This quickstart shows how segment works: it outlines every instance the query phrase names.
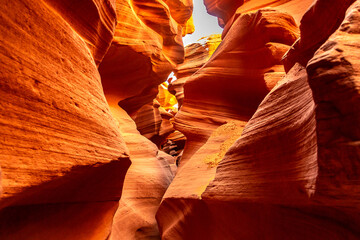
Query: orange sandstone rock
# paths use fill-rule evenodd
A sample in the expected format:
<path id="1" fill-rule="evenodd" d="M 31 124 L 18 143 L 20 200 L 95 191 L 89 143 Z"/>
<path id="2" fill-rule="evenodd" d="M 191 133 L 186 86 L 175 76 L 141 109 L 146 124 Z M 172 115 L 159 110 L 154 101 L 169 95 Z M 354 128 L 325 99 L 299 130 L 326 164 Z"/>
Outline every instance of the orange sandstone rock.
<path id="1" fill-rule="evenodd" d="M 308 237 L 309 231 L 302 229 L 301 233 L 294 234 L 293 232 L 297 225 L 296 218 L 302 218 L 302 215 L 291 209 L 286 212 L 281 208 L 281 203 L 286 206 L 300 204 L 307 201 L 314 192 L 314 186 L 317 174 L 314 104 L 304 68 L 297 65 L 269 94 L 260 105 L 257 111 L 245 127 L 240 138 L 236 140 L 240 133 L 234 135 L 236 142 L 230 147 L 225 147 L 226 154 L 223 158 L 217 154 L 222 160 L 209 161 L 218 164 L 217 169 L 206 170 L 203 166 L 202 171 L 208 172 L 205 176 L 190 180 L 199 188 L 186 187 L 182 192 L 182 197 L 176 194 L 185 184 L 187 166 L 194 171 L 198 165 L 207 163 L 201 149 L 179 170 L 174 181 L 170 186 L 160 207 L 157 216 L 163 239 L 194 239 L 198 238 L 207 239 L 233 239 L 237 238 L 246 239 L 277 239 L 291 236 L 295 239 L 304 239 Z M 285 221 L 281 218 L 285 214 L 295 221 Z"/>
<path id="2" fill-rule="evenodd" d="M 161 199 L 173 177 L 173 172 L 177 170 L 173 165 L 175 160 L 165 153 L 159 151 L 155 144 L 139 133 L 136 129 L 136 125 L 128 114 L 118 106 L 116 98 L 107 97 L 113 115 L 116 119 L 130 153 L 130 157 L 132 164 L 129 169 L 125 178 L 123 194 L 114 218 L 110 239 L 142 239 L 159 238 L 159 232 L 155 218 L 155 214 L 159 206 Z"/>
<path id="3" fill-rule="evenodd" d="M 360 1 L 356 1 L 346 12 L 346 17 L 336 32 L 317 50 L 307 66 L 307 72 L 309 76 L 309 83 L 313 93 L 316 106 L 316 124 L 318 147 L 318 160 L 319 172 L 317 180 L 315 198 L 319 203 L 332 209 L 339 208 L 353 225 L 350 225 L 344 236 L 351 236 L 351 231 L 356 231 L 358 237 L 360 206 L 360 188 L 359 184 L 360 174 L 360 148 L 358 143 L 360 139 L 360 63 L 358 57 L 360 53 Z"/>
<path id="4" fill-rule="evenodd" d="M 64 1 L 55 6 L 49 1 L 16 0 L 3 2 L 0 6 L 0 102 L 0 127 L 1 139 L 0 149 L 3 193 L 0 200 L 0 239 L 106 239 L 111 230 L 112 220 L 121 196 L 123 180 L 130 163 L 127 148 L 106 101 L 104 96 L 99 73 L 96 65 L 106 50 L 115 20 L 111 14 L 114 10 L 110 1 L 82 1 L 75 4 L 69 4 Z M 87 19 L 89 15 L 93 16 L 85 24 L 83 19 Z M 82 9 L 89 8 L 89 12 Z"/>
<path id="5" fill-rule="evenodd" d="M 227 21 L 228 22 L 231 19 L 235 12 L 237 8 L 241 6 L 244 2 L 244 0 L 205 0 L 203 1 L 206 7 L 207 11 L 210 15 L 217 16 L 219 21 L 219 25 L 223 27 Z"/>
<path id="6" fill-rule="evenodd" d="M 315 0 L 246 0 L 242 6 L 237 9 L 236 13 L 244 13 L 264 8 L 270 8 L 285 12 L 291 15 L 295 20 L 298 25 L 299 22 L 303 16 L 310 6 Z"/>
<path id="7" fill-rule="evenodd" d="M 284 79 L 279 82 L 264 99 L 244 129 L 241 136 L 228 150 L 218 165 L 212 183 L 202 175 L 189 180 L 197 186 L 204 182 L 206 186 L 196 189 L 185 184 L 187 171 L 193 171 L 197 168 L 204 172 L 203 168 L 199 167 L 202 149 L 193 155 L 178 172 L 173 182 L 170 186 L 160 207 L 157 216 L 163 239 L 332 239 L 358 239 L 360 218 L 359 185 L 360 150 L 357 143 L 360 137 L 359 124 L 360 117 L 359 66 L 357 57 L 360 53 L 359 41 L 360 31 L 360 1 L 356 1 L 347 11 L 346 16 L 339 28 L 315 53 L 306 68 L 297 63 L 293 66 Z"/>
<path id="8" fill-rule="evenodd" d="M 83 38 L 92 54 L 96 64 L 99 65 L 111 44 L 115 30 L 116 23 L 115 0 L 82 0 L 78 1 L 66 0 L 59 1 L 55 0 L 45 0 L 44 2 L 49 6 L 68 22 L 73 29 Z"/>
<path id="9" fill-rule="evenodd" d="M 186 162 L 190 157 L 208 138 L 214 129 L 223 124 L 229 119 L 245 121 L 249 120 L 264 97 L 285 74 L 281 60 L 283 55 L 298 36 L 296 24 L 289 15 L 272 10 L 261 10 L 256 12 L 240 15 L 234 22 L 222 42 L 206 64 L 199 69 L 196 73 L 187 78 L 184 88 L 185 97 L 181 108 L 175 119 L 175 128 L 185 134 L 187 142 L 183 156 L 182 162 Z"/>
<path id="10" fill-rule="evenodd" d="M 284 58 L 284 64 L 287 71 L 297 62 L 298 62 L 305 66 L 317 50 L 336 30 L 339 27 L 345 16 L 346 11 L 355 0 L 334 1 L 318 0 L 314 2 L 314 3 L 301 20 L 300 31 L 301 29 L 301 36 L 291 48 Z"/>
<path id="11" fill-rule="evenodd" d="M 214 34 L 204 38 L 200 40 L 206 42 L 202 43 L 194 43 L 189 45 L 185 47 L 185 59 L 183 63 L 178 65 L 174 71 L 175 75 L 178 78 L 174 81 L 172 81 L 168 88 L 171 93 L 175 95 L 179 103 L 179 107 L 181 107 L 184 96 L 183 90 L 183 86 L 188 78 L 203 66 L 209 59 L 221 42 L 221 34 Z"/>
<path id="12" fill-rule="evenodd" d="M 151 102 L 156 96 L 158 91 L 157 88 L 159 84 L 165 81 L 167 77 L 175 66 L 183 61 L 184 57 L 184 50 L 182 42 L 182 26 L 191 15 L 192 6 L 190 1 L 171 0 L 165 1 L 154 0 L 148 1 L 136 0 L 118 0 L 116 4 L 118 23 L 116 27 L 115 36 L 111 46 L 108 52 L 99 68 L 101 75 L 105 92 L 116 97 L 121 106 L 131 115 L 133 114 L 144 105 Z"/>
<path id="13" fill-rule="evenodd" d="M 213 15 L 218 17 L 219 25 L 224 28 L 228 24 L 232 24 L 233 20 L 237 17 L 235 13 L 240 14 L 249 12 L 270 7 L 280 11 L 284 11 L 294 17 L 297 23 L 298 23 L 308 8 L 315 0 L 203 0 L 209 14 Z"/>
<path id="14" fill-rule="evenodd" d="M 133 118 L 137 126 L 137 128 L 142 135 L 154 142 L 159 148 L 162 143 L 163 144 L 167 136 L 174 131 L 173 124 L 172 125 L 173 119 L 173 115 L 169 113 L 160 106 L 156 100 L 153 102 L 157 102 L 157 104 L 148 104 L 139 109 L 137 113 Z"/>

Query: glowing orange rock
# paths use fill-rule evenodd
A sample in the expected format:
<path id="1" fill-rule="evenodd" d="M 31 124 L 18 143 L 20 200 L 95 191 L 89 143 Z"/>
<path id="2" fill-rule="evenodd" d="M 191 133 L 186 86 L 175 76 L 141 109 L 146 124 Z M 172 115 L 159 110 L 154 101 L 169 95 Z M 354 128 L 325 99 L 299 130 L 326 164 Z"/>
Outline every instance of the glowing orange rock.
<path id="1" fill-rule="evenodd" d="M 271 8 L 276 10 L 283 11 L 291 15 L 295 20 L 298 25 L 299 22 L 302 18 L 304 14 L 308 9 L 311 4 L 317 0 L 261 0 L 246 0 L 242 6 L 237 9 L 236 13 L 245 13 L 251 11 L 257 10 L 263 8 Z"/>
<path id="2" fill-rule="evenodd" d="M 168 88 L 170 92 L 175 95 L 179 104 L 179 108 L 182 104 L 183 98 L 184 98 L 183 87 L 188 77 L 189 77 L 202 67 L 209 59 L 221 42 L 221 34 L 215 34 L 201 39 L 200 40 L 201 43 L 194 43 L 189 45 L 185 47 L 185 59 L 183 63 L 178 65 L 174 71 L 175 75 L 177 79 L 171 82 Z"/>
<path id="3" fill-rule="evenodd" d="M 194 74 L 186 79 L 184 90 L 185 95 L 181 109 L 175 118 L 175 128 L 185 134 L 187 141 L 180 166 L 205 142 L 213 130 L 230 119 L 235 120 L 248 121 L 253 114 L 261 101 L 265 96 L 285 74 L 281 60 L 283 55 L 298 36 L 297 28 L 295 22 L 289 15 L 272 10 L 260 10 L 260 11 L 238 16 L 222 42 L 206 64 Z"/>
<path id="4" fill-rule="evenodd" d="M 204 4 L 206 5 L 207 11 L 210 14 L 218 17 L 219 25 L 223 27 L 228 24 L 232 24 L 232 23 L 236 17 L 235 13 L 240 14 L 249 12 L 270 7 L 270 8 L 285 12 L 289 14 L 294 17 L 295 21 L 298 23 L 308 8 L 315 0 L 257 0 L 204 0 Z"/>
<path id="5" fill-rule="evenodd" d="M 285 68 L 288 72 L 297 61 L 306 67 L 307 62 L 311 59 L 318 48 L 328 39 L 331 34 L 333 34 L 340 25 L 344 18 L 347 9 L 355 0 L 334 1 L 318 0 L 314 2 L 314 3 L 301 20 L 300 31 L 301 29 L 301 37 L 296 42 L 286 55 L 284 61 Z M 326 24 L 326 28 L 322 27 Z M 319 29 L 323 29 L 320 32 Z"/>
<path id="6" fill-rule="evenodd" d="M 52 1 L 15 0 L 2 2 L 0 6 L 0 102 L 0 127 L 1 139 L 0 149 L 3 193 L 0 200 L 0 239 L 106 239 L 110 231 L 113 217 L 121 197 L 123 180 L 130 163 L 127 148 L 105 99 L 96 63 L 100 60 L 111 40 L 112 30 L 116 20 L 113 16 L 114 8 L 110 1 L 83 1 L 71 4 L 67 1 L 61 1 L 55 6 Z"/>
<path id="7" fill-rule="evenodd" d="M 204 3 L 206 7 L 207 11 L 210 15 L 217 16 L 219 21 L 219 25 L 223 27 L 225 23 L 229 21 L 235 13 L 235 12 L 244 2 L 244 0 L 204 0 Z"/>
<path id="8" fill-rule="evenodd" d="M 286 236 L 291 236 L 291 228 L 284 227 L 285 223 L 278 225 L 279 218 L 283 213 L 276 206 L 281 203 L 295 203 L 295 198 L 300 203 L 314 193 L 312 187 L 315 182 L 317 169 L 316 160 L 316 142 L 314 108 L 311 91 L 307 83 L 306 72 L 304 68 L 299 67 L 294 70 L 272 90 L 260 105 L 258 110 L 245 127 L 240 138 L 241 127 L 238 132 L 228 124 L 220 127 L 229 128 L 230 142 L 221 149 L 221 144 L 212 141 L 213 136 L 181 167 L 166 194 L 157 214 L 157 218 L 164 239 L 180 239 L 184 236 L 190 239 L 202 238 L 211 239 L 232 239 L 236 238 L 251 239 L 259 239 L 264 236 L 269 239 L 276 239 Z M 197 168 L 202 173 L 190 178 L 191 186 L 186 187 L 185 177 Z M 206 150 L 209 146 L 210 153 L 215 150 L 215 155 L 206 156 Z M 258 222 L 264 227 L 259 232 L 258 225 L 254 222 Z M 306 235 L 300 235 L 299 239 L 304 239 Z M 208 142 L 213 142 L 214 145 L 207 146 Z M 215 136 L 223 136 L 215 131 Z M 289 216 L 297 216 L 289 211 Z M 221 150 L 227 152 L 224 156 Z M 232 141 L 236 142 L 231 146 Z"/>
<path id="9" fill-rule="evenodd" d="M 158 91 L 157 86 L 164 81 L 177 64 L 182 62 L 184 58 L 184 50 L 182 42 L 182 26 L 191 15 L 192 6 L 191 1 L 182 1 L 176 0 L 163 1 L 153 0 L 149 1 L 135 0 L 118 0 L 116 4 L 117 8 L 118 23 L 116 29 L 114 40 L 108 52 L 99 68 L 101 74 L 104 90 L 106 94 L 116 96 L 121 106 L 131 115 L 141 108 L 144 104 L 151 103 L 156 96 Z M 185 9 L 183 13 L 178 9 Z"/>
<path id="10" fill-rule="evenodd" d="M 173 114 L 169 113 L 162 107 L 160 105 L 155 99 L 153 104 L 147 104 L 140 108 L 136 114 L 133 118 L 137 126 L 137 128 L 142 135 L 149 139 L 153 142 L 159 147 L 165 140 L 167 136 L 175 130 L 172 123 L 173 119 Z"/>
<path id="11" fill-rule="evenodd" d="M 113 38 L 116 23 L 115 0 L 103 1 L 105 0 L 92 0 L 80 1 L 64 0 L 60 1 L 54 0 L 44 0 L 50 6 L 69 23 L 72 28 L 84 39 L 97 65 L 101 62 L 110 45 Z"/>
<path id="12" fill-rule="evenodd" d="M 360 149 L 357 143 L 360 139 L 359 123 L 360 119 L 360 85 L 359 62 L 356 56 L 360 55 L 360 20 L 360 1 L 356 1 L 347 11 L 346 16 L 339 27 L 315 53 L 305 67 L 297 63 L 263 100 L 237 140 L 228 150 L 217 167 L 215 176 L 202 166 L 207 146 L 211 152 L 215 149 L 205 144 L 213 141 L 213 135 L 179 170 L 168 190 L 157 214 L 160 230 L 164 239 L 284 239 L 353 239 L 359 238 L 360 190 L 359 186 L 360 170 Z M 188 172 L 193 172 L 197 167 L 201 173 L 197 177 L 191 176 L 190 182 L 195 186 L 185 183 Z M 314 25 L 324 20 L 313 15 Z M 330 24 L 324 32 L 329 32 L 334 25 Z M 214 152 L 221 153 L 221 149 Z"/>
<path id="13" fill-rule="evenodd" d="M 130 157 L 132 164 L 129 169 L 125 178 L 123 193 L 119 206 L 114 218 L 110 239 L 138 239 L 159 238 L 159 232 L 155 218 L 155 214 L 157 210 L 163 195 L 172 180 L 173 176 L 174 167 L 171 166 L 174 160 L 171 156 L 159 151 L 155 144 L 138 132 L 135 124 L 125 111 L 118 107 L 115 100 L 108 98 L 111 110 L 117 120 L 127 146 L 129 149 Z"/>
<path id="14" fill-rule="evenodd" d="M 318 145 L 318 163 L 319 171 L 316 185 L 315 200 L 321 204 L 333 210 L 339 210 L 342 215 L 349 219 L 353 223 L 342 236 L 346 236 L 350 239 L 355 235 L 359 236 L 357 230 L 360 224 L 358 217 L 360 213 L 360 187 L 358 183 L 360 179 L 360 147 L 358 143 L 360 139 L 360 67 L 358 56 L 360 55 L 360 1 L 355 1 L 347 11 L 345 18 L 337 30 L 315 53 L 313 57 L 307 64 L 307 71 L 309 78 L 309 84 L 313 92 L 316 109 L 316 126 Z M 347 220 L 341 219 L 340 224 L 346 226 Z M 337 216 L 331 215 L 331 219 L 337 219 Z M 341 236 L 338 232 L 335 236 Z M 331 28 L 332 24 L 327 26 Z"/>

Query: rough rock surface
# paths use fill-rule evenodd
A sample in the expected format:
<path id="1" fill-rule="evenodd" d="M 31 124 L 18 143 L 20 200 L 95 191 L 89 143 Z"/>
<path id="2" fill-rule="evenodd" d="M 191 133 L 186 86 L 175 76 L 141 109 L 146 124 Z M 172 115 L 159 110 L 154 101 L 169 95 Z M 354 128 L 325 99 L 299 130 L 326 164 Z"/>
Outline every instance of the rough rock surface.
<path id="1" fill-rule="evenodd" d="M 156 97 L 158 90 L 158 85 L 166 80 L 171 71 L 175 68 L 176 64 L 183 62 L 184 56 L 184 50 L 182 42 L 182 26 L 191 15 L 192 1 L 167 0 L 169 1 L 152 0 L 148 1 L 136 0 L 118 0 L 116 4 L 118 23 L 116 27 L 115 36 L 110 48 L 100 66 L 99 69 L 102 78 L 104 90 L 109 94 L 116 96 L 118 101 L 123 108 L 131 115 L 144 105 L 150 103 Z"/>
<path id="2" fill-rule="evenodd" d="M 174 116 L 177 111 L 177 102 L 176 97 L 167 90 L 168 84 L 165 82 L 158 86 L 159 92 L 156 98 L 153 102 L 145 105 L 140 108 L 136 113 L 131 116 L 134 120 L 140 133 L 149 139 L 153 142 L 159 147 L 166 142 L 166 139 L 168 135 L 175 131 L 172 123 L 174 120 Z"/>
<path id="3" fill-rule="evenodd" d="M 291 231 L 291 226 L 287 226 L 280 217 L 283 212 L 278 212 L 280 216 L 272 215 L 278 207 L 271 205 L 282 204 L 287 205 L 301 203 L 314 193 L 313 187 L 315 183 L 317 170 L 316 153 L 316 140 L 314 106 L 311 91 L 307 83 L 306 72 L 303 67 L 297 65 L 269 94 L 263 101 L 254 115 L 245 127 L 241 136 L 232 146 L 225 148 L 226 153 L 219 164 L 216 170 L 208 170 L 208 179 L 198 178 L 197 182 L 203 184 L 197 190 L 187 187 L 185 197 L 175 194 L 182 189 L 176 184 L 178 179 L 182 179 L 183 169 L 189 166 L 195 170 L 196 165 L 207 159 L 197 153 L 180 169 L 168 190 L 157 214 L 158 219 L 164 239 L 181 239 L 181 235 L 194 239 L 200 235 L 193 236 L 194 228 L 200 228 L 195 231 L 206 235 L 202 238 L 211 239 L 232 239 L 236 238 L 247 239 L 260 239 L 265 236 L 269 239 L 277 239 L 287 236 Z M 193 224 L 203 218 L 205 222 Z M 258 226 L 263 226 L 262 231 L 258 230 Z M 192 209 L 183 211 L 182 208 Z M 181 186 L 186 185 L 183 180 Z M 215 178 L 210 184 L 211 178 Z"/>
<path id="4" fill-rule="evenodd" d="M 292 47 L 286 55 L 284 61 L 285 69 L 288 70 L 297 62 L 301 63 L 305 67 L 307 62 L 312 58 L 315 52 L 334 32 L 339 26 L 343 20 L 348 7 L 356 0 L 333 1 L 321 0 L 314 1 L 314 3 L 301 20 L 300 28 L 301 32 L 301 36 Z M 323 28 L 325 24 L 327 28 Z"/>
<path id="5" fill-rule="evenodd" d="M 117 105 L 115 100 L 107 97 L 112 112 L 118 122 L 125 141 L 129 150 L 132 164 L 127 172 L 124 183 L 123 194 L 117 211 L 114 217 L 111 235 L 109 239 L 159 239 L 159 234 L 155 214 L 158 208 L 163 195 L 172 180 L 175 169 L 173 165 L 174 159 L 165 153 L 159 151 L 155 144 L 142 135 L 136 130 L 136 126 L 129 115 Z"/>
<path id="6" fill-rule="evenodd" d="M 255 12 L 238 16 L 225 36 L 222 42 L 206 64 L 194 74 L 187 78 L 184 88 L 185 97 L 181 108 L 175 119 L 175 128 L 186 135 L 187 141 L 181 162 L 186 162 L 193 153 L 205 142 L 214 129 L 230 120 L 236 120 L 247 121 L 252 116 L 260 102 L 265 96 L 285 74 L 281 60 L 283 55 L 298 37 L 296 24 L 290 15 L 271 10 L 261 10 Z"/>
<path id="7" fill-rule="evenodd" d="M 359 144 L 360 136 L 360 65 L 358 56 L 360 56 L 360 1 L 356 1 L 347 11 L 345 19 L 337 30 L 317 51 L 306 67 L 309 78 L 309 83 L 313 93 L 316 106 L 316 114 L 318 142 L 318 159 L 319 171 L 315 198 L 324 205 L 332 207 L 342 206 L 341 211 L 349 211 L 349 219 L 356 224 L 349 226 L 349 231 L 353 230 L 360 236 L 359 230 L 360 202 L 360 148 Z M 346 236 L 351 233 L 346 232 Z"/>
<path id="8" fill-rule="evenodd" d="M 189 45 L 185 47 L 185 58 L 183 63 L 178 65 L 174 71 L 174 73 L 177 79 L 171 82 L 168 88 L 171 93 L 176 96 L 180 108 L 183 101 L 184 95 L 183 91 L 184 91 L 183 87 L 188 78 L 202 67 L 209 59 L 221 42 L 221 34 L 215 34 L 204 38 L 205 42 L 203 43 L 194 43 Z"/>
<path id="9" fill-rule="evenodd" d="M 107 105 L 96 64 L 101 58 L 110 41 L 115 20 L 112 15 L 114 9 L 111 1 L 83 1 L 69 5 L 67 0 L 57 5 L 51 1 L 16 0 L 3 2 L 0 6 L 0 103 L 0 125 L 1 139 L 0 149 L 3 193 L 0 202 L 0 239 L 105 239 L 110 232 L 112 219 L 121 196 L 123 179 L 130 164 L 125 143 Z M 83 19 L 88 19 L 91 14 L 91 18 L 84 23 Z M 70 21 L 76 17 L 79 21 Z M 98 9 L 93 11 L 95 4 Z"/>
<path id="10" fill-rule="evenodd" d="M 346 16 L 338 28 L 315 53 L 306 67 L 296 63 L 282 80 L 267 95 L 245 127 L 240 137 L 228 150 L 218 165 L 215 174 L 201 167 L 204 148 L 214 149 L 206 144 L 212 141 L 212 137 L 180 168 L 173 182 L 167 191 L 157 214 L 157 218 L 163 239 L 358 239 L 360 235 L 359 181 L 360 153 L 359 144 L 360 100 L 359 61 L 357 57 L 360 53 L 359 39 L 360 35 L 360 1 L 356 1 L 347 11 Z M 195 187 L 189 186 L 186 182 L 190 175 Z M 314 26 L 324 19 L 313 17 Z M 324 31 L 329 33 L 334 26 L 330 23 Z M 199 170 L 202 174 L 187 174 Z"/>
<path id="11" fill-rule="evenodd" d="M 217 17 L 218 17 L 219 25 L 224 28 L 227 24 L 231 25 L 236 15 L 235 13 L 240 14 L 269 7 L 280 11 L 284 11 L 293 16 L 296 22 L 299 23 L 299 21 L 308 8 L 314 0 L 204 0 L 208 13 Z M 225 27 L 228 28 L 229 26 Z"/>
<path id="12" fill-rule="evenodd" d="M 116 24 L 115 1 L 117 0 L 82 0 L 78 1 L 66 0 L 59 1 L 55 0 L 44 0 L 44 2 L 53 8 L 85 41 L 97 65 L 99 64 L 110 46 L 114 33 Z"/>
<path id="13" fill-rule="evenodd" d="M 173 127 L 172 120 L 174 116 L 170 113 L 169 113 L 161 107 L 159 103 L 155 100 L 153 104 L 147 104 L 142 107 L 138 110 L 136 114 L 133 118 L 137 126 L 137 128 L 141 134 L 155 143 L 158 147 L 165 142 L 168 135 L 175 131 Z"/>

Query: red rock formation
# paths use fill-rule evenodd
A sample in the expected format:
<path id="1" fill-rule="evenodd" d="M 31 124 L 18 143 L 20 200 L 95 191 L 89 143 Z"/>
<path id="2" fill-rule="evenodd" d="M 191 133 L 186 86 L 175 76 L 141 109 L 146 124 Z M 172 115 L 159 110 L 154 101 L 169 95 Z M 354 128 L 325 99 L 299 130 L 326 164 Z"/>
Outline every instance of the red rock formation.
<path id="1" fill-rule="evenodd" d="M 283 55 L 297 38 L 297 28 L 291 16 L 271 10 L 260 10 L 260 11 L 238 16 L 218 48 L 206 64 L 192 76 L 187 78 L 184 88 L 185 97 L 181 108 L 175 119 L 175 128 L 185 134 L 187 142 L 183 156 L 182 162 L 186 162 L 193 153 L 205 142 L 214 129 L 230 120 L 248 121 L 253 114 L 264 97 L 285 74 L 281 61 Z"/>
<path id="2" fill-rule="evenodd" d="M 180 107 L 181 107 L 184 96 L 183 90 L 183 86 L 189 77 L 201 68 L 209 59 L 221 42 L 221 34 L 215 34 L 205 38 L 205 43 L 194 43 L 189 45 L 185 47 L 185 59 L 183 63 L 178 65 L 174 71 L 175 75 L 177 79 L 171 82 L 168 88 L 171 93 L 176 96 L 178 102 Z"/>
<path id="3" fill-rule="evenodd" d="M 54 0 L 45 0 L 44 2 L 65 19 L 76 32 L 83 38 L 92 54 L 96 64 L 99 64 L 110 46 L 114 34 L 116 22 L 115 3 L 116 0 L 79 0 L 75 2 L 71 0 L 64 0 L 60 1 Z"/>
<path id="4" fill-rule="evenodd" d="M 241 6 L 244 2 L 244 0 L 203 0 L 204 3 L 206 7 L 207 11 L 210 15 L 217 16 L 219 21 L 219 25 L 223 27 L 230 19 L 234 15 L 237 8 Z"/>
<path id="5" fill-rule="evenodd" d="M 67 2 L 17 0 L 3 2 L 0 6 L 0 88 L 1 142 L 0 147 L 3 193 L 0 202 L 0 239 L 106 239 L 110 231 L 113 217 L 121 195 L 123 179 L 130 163 L 126 146 L 105 99 L 96 65 L 100 60 L 110 41 L 112 29 L 115 24 L 113 5 L 108 1 L 82 1 L 72 5 Z"/>
<path id="6" fill-rule="evenodd" d="M 301 63 L 305 67 L 307 62 L 312 58 L 315 52 L 329 37 L 339 26 L 343 20 L 347 9 L 355 0 L 334 1 L 318 0 L 314 2 L 314 3 L 301 20 L 300 31 L 301 29 L 301 36 L 285 56 L 284 64 L 287 71 L 297 62 Z M 326 28 L 322 27 L 326 24 Z"/>
<path id="7" fill-rule="evenodd" d="M 318 139 L 318 157 L 319 173 L 317 181 L 315 199 L 323 205 L 335 208 L 342 205 L 341 211 L 348 213 L 350 221 L 356 223 L 348 228 L 357 232 L 359 237 L 360 188 L 359 184 L 360 176 L 360 147 L 358 143 L 360 139 L 360 68 L 358 56 L 360 56 L 360 1 L 356 1 L 347 11 L 346 16 L 339 28 L 316 52 L 314 56 L 307 65 L 307 72 L 309 76 L 309 83 L 313 93 L 316 106 L 316 126 Z M 351 235 L 347 231 L 345 236 Z"/>
<path id="8" fill-rule="evenodd" d="M 235 13 L 240 14 L 264 8 L 270 7 L 277 10 L 286 12 L 293 16 L 298 24 L 303 15 L 314 0 L 204 0 L 208 13 L 217 17 L 218 17 L 219 25 L 224 28 L 229 22 L 230 26 L 236 17 Z"/>
<path id="9" fill-rule="evenodd" d="M 308 9 L 311 4 L 317 0 L 259 0 L 245 0 L 244 4 L 239 8 L 238 8 L 236 12 L 239 13 L 245 13 L 251 11 L 257 10 L 263 8 L 270 8 L 285 12 L 291 15 L 295 20 L 298 25 L 299 22 L 302 18 L 304 14 Z"/>
<path id="10" fill-rule="evenodd" d="M 157 96 L 157 88 L 159 84 L 165 81 L 167 77 L 175 66 L 183 61 L 184 57 L 184 50 L 182 42 L 182 26 L 191 15 L 192 6 L 191 1 L 169 0 L 164 2 L 156 0 L 147 1 L 135 0 L 120 0 L 116 2 L 118 22 L 113 42 L 99 69 L 102 77 L 103 85 L 106 95 L 110 94 L 116 96 L 121 106 L 131 115 L 133 114 L 144 105 L 151 102 Z"/>
<path id="11" fill-rule="evenodd" d="M 203 167 L 206 148 L 213 150 L 208 144 L 212 138 L 182 166 L 168 190 L 157 214 L 159 224 L 163 239 L 358 239 L 360 235 L 359 229 L 360 219 L 359 184 L 360 150 L 357 143 L 360 137 L 359 123 L 360 119 L 359 66 L 357 57 L 360 53 L 360 1 L 356 1 L 348 10 L 345 18 L 339 28 L 317 51 L 306 67 L 296 64 L 265 98 L 245 127 L 239 139 L 229 148 L 216 169 L 216 175 Z M 323 19 L 313 19 L 315 25 Z M 201 173 L 194 177 L 197 168 Z M 192 184 L 185 184 L 189 177 Z M 214 153 L 222 153 L 220 149 Z M 328 28 L 324 32 L 330 32 Z"/>
<path id="12" fill-rule="evenodd" d="M 129 150 L 132 163 L 125 178 L 123 193 L 122 197 L 119 203 L 119 207 L 114 217 L 113 225 L 111 235 L 109 239 L 146 239 L 159 238 L 159 232 L 155 218 L 155 214 L 157 210 L 163 195 L 165 192 L 173 177 L 173 171 L 175 171 L 173 164 L 174 159 L 165 153 L 159 151 L 155 144 L 140 134 L 136 129 L 136 125 L 124 110 L 113 104 L 112 99 L 108 98 L 113 114 L 119 122 L 119 126 L 123 134 L 126 143 Z"/>
<path id="13" fill-rule="evenodd" d="M 169 134 L 171 134 L 174 130 L 172 122 L 174 116 L 170 113 L 169 113 L 160 106 L 159 101 L 158 103 L 155 99 L 153 104 L 148 104 L 139 109 L 137 113 L 133 118 L 137 126 L 137 128 L 142 135 L 154 142 L 159 148 L 162 143 L 163 144 Z"/>
<path id="14" fill-rule="evenodd" d="M 277 204 L 299 204 L 307 200 L 314 192 L 313 187 L 315 183 L 317 170 L 316 157 L 316 142 L 314 108 L 311 91 L 307 83 L 306 73 L 305 69 L 298 66 L 280 83 L 276 86 L 264 100 L 253 117 L 246 126 L 241 136 L 228 151 L 229 146 L 225 148 L 226 156 L 214 161 L 217 163 L 222 159 L 216 170 L 206 168 L 204 155 L 199 153 L 205 151 L 200 149 L 180 170 L 168 190 L 157 214 L 158 219 L 164 239 L 188 239 L 200 238 L 200 231 L 203 239 L 260 239 L 266 236 L 267 239 L 278 239 L 294 235 L 290 225 L 296 226 L 297 222 L 284 222 L 280 216 L 285 213 L 279 211 Z M 201 169 L 208 174 L 197 174 L 204 177 L 191 178 L 192 186 L 180 192 L 181 196 L 176 193 L 182 189 L 188 172 L 192 172 L 188 168 L 195 170 L 197 165 L 203 165 Z M 306 232 L 297 239 L 309 239 Z M 289 218 L 296 217 L 296 214 L 289 212 Z M 241 133 L 236 133 L 232 138 L 237 138 Z M 214 181 L 210 182 L 215 177 Z"/>

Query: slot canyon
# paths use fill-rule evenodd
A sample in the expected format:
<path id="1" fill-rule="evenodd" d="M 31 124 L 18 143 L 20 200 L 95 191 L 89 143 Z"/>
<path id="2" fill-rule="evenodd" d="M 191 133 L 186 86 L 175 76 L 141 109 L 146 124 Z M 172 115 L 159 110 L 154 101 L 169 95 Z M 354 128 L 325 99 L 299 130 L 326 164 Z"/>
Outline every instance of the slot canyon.
<path id="1" fill-rule="evenodd" d="M 360 240 L 360 0 L 10 0 L 0 0 L 0 240 L 311 240 Z M 195 4 L 203 6 L 221 32 L 207 35 L 198 40 L 187 44 L 183 39 L 213 23 L 198 27 L 195 23 Z"/>

